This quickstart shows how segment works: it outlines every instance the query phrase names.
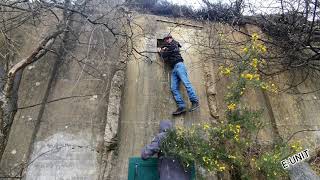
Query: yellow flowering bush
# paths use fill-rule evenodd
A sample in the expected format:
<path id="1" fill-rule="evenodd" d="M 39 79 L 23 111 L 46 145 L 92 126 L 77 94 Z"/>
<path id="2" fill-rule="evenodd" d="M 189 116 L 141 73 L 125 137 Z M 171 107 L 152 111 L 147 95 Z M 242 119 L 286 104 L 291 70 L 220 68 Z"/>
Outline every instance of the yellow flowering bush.
<path id="1" fill-rule="evenodd" d="M 255 163 L 256 168 L 265 175 L 267 179 L 272 179 L 276 180 L 280 177 L 286 177 L 287 175 L 286 171 L 284 171 L 282 167 L 279 165 L 281 161 L 294 153 L 290 147 L 286 145 L 282 144 L 278 145 L 276 145 L 272 150 L 266 151 L 260 156 Z"/>
<path id="2" fill-rule="evenodd" d="M 161 150 L 164 155 L 168 157 L 173 157 L 177 158 L 187 167 L 194 162 L 195 162 L 197 166 L 201 166 L 210 172 L 213 171 L 224 171 L 231 168 L 230 162 L 236 162 L 241 161 L 241 157 L 234 152 L 231 152 L 235 149 L 227 146 L 222 145 L 229 141 L 231 145 L 232 144 L 240 143 L 241 125 L 228 123 L 217 126 L 207 123 L 202 124 L 195 124 L 188 128 L 177 127 L 175 130 L 169 131 L 166 139 L 162 142 L 161 146 Z"/>

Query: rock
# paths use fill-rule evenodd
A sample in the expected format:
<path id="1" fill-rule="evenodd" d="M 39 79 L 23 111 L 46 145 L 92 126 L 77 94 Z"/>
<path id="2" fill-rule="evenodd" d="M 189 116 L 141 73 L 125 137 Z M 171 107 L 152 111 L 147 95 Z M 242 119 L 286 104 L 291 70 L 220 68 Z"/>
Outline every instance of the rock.
<path id="1" fill-rule="evenodd" d="M 105 130 L 104 140 L 107 147 L 112 146 L 115 142 L 116 144 L 115 139 L 117 135 L 119 121 L 120 115 L 121 98 L 122 94 L 122 87 L 124 84 L 124 79 L 125 75 L 124 71 L 120 70 L 115 73 L 115 74 L 112 79 L 109 97 L 108 101 L 108 105 L 107 118 Z"/>

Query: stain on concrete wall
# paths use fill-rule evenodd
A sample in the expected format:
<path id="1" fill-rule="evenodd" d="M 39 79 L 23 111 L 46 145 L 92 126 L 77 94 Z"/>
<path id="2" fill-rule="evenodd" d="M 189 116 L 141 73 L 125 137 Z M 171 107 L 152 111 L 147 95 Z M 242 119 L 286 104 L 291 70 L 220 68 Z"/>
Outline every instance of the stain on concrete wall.
<path id="1" fill-rule="evenodd" d="M 79 180 L 96 179 L 98 175 L 97 170 L 98 165 L 97 160 L 96 147 L 92 145 L 90 137 L 90 132 L 82 132 L 78 134 L 57 133 L 47 138 L 42 141 L 35 142 L 33 151 L 28 163 L 29 165 L 26 171 L 26 180 L 44 179 L 48 180 L 65 179 L 75 179 Z"/>

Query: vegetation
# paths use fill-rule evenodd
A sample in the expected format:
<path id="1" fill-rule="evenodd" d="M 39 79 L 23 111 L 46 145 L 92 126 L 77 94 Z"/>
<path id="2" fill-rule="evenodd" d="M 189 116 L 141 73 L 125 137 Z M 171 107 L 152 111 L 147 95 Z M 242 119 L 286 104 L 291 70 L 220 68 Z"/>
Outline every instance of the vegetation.
<path id="1" fill-rule="evenodd" d="M 128 6 L 136 9 L 140 11 L 148 12 L 153 14 L 172 17 L 181 17 L 198 20 L 206 20 L 224 22 L 231 22 L 235 17 L 240 15 L 241 6 L 242 4 L 242 0 L 236 1 L 234 3 L 228 4 L 220 2 L 215 3 L 211 3 L 207 0 L 201 0 L 205 4 L 204 8 L 199 9 L 195 9 L 189 6 L 173 4 L 165 0 L 153 0 L 149 1 L 141 0 L 127 0 Z"/>

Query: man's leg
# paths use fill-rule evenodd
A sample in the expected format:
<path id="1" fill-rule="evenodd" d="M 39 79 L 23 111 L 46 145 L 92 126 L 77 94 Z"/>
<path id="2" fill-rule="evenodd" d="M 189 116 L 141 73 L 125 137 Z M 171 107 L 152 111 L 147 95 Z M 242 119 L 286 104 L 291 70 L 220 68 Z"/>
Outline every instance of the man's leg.
<path id="1" fill-rule="evenodd" d="M 176 111 L 172 114 L 176 115 L 180 114 L 184 112 L 185 112 L 185 108 L 186 106 L 184 101 L 179 90 L 180 79 L 177 73 L 177 72 L 176 68 L 174 68 L 171 75 L 171 90 L 178 107 L 177 111 Z"/>
<path id="2" fill-rule="evenodd" d="M 179 77 L 183 83 L 187 91 L 189 98 L 192 103 L 192 107 L 191 107 L 190 111 L 192 111 L 198 108 L 199 106 L 199 100 L 193 87 L 188 77 L 187 70 L 184 64 L 182 62 L 177 68 L 177 73 Z"/>
<path id="3" fill-rule="evenodd" d="M 189 98 L 191 102 L 198 102 L 198 98 L 194 89 L 188 77 L 187 70 L 184 64 L 182 62 L 177 68 L 177 73 L 179 77 L 184 85 L 187 91 Z"/>

